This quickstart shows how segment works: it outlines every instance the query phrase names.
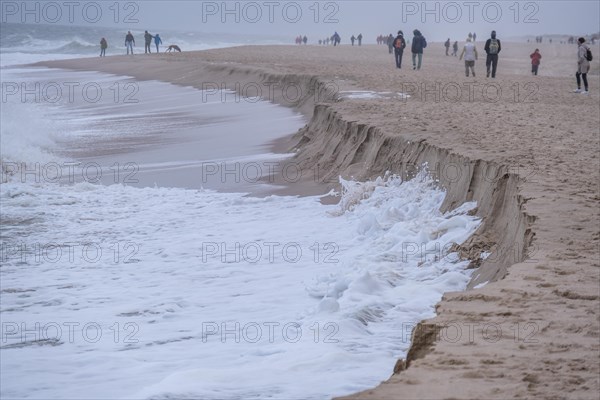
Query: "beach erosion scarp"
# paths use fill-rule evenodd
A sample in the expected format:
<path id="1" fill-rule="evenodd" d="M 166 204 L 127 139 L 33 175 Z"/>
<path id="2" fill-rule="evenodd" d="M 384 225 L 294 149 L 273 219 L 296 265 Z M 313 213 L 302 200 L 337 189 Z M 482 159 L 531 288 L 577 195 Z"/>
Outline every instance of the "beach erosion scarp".
<path id="1" fill-rule="evenodd" d="M 503 51 L 505 72 L 493 81 L 464 77 L 461 63 L 432 54 L 421 72 L 405 68 L 397 71 L 386 51 L 378 46 L 328 48 L 281 46 L 258 46 L 142 58 L 117 57 L 44 62 L 47 67 L 95 71 L 131 76 L 141 80 L 159 80 L 204 89 L 224 86 L 248 96 L 244 89 L 254 85 L 265 89 L 263 96 L 278 104 L 294 107 L 306 116 L 310 122 L 289 141 L 300 167 L 319 171 L 325 185 L 339 176 L 364 180 L 390 173 L 410 176 L 425 165 L 447 193 L 442 211 L 454 209 L 466 201 L 476 201 L 483 223 L 471 239 L 457 250 L 477 268 L 466 292 L 446 294 L 436 308 L 437 316 L 416 326 L 407 358 L 390 367 L 391 378 L 375 389 L 357 394 L 353 398 L 491 398 L 555 396 L 558 391 L 579 398 L 592 398 L 599 388 L 597 360 L 588 356 L 599 352 L 597 233 L 598 131 L 598 95 L 574 97 L 569 91 L 573 78 L 560 77 L 571 50 L 556 44 L 540 50 L 556 53 L 557 61 L 544 64 L 549 76 L 531 77 L 521 56 L 529 50 L 523 43 Z M 353 99 L 343 93 L 370 90 L 376 95 Z M 300 94 L 291 96 L 280 88 L 292 88 Z M 477 65 L 478 76 L 485 76 L 481 60 Z M 458 96 L 448 90 L 459 87 Z M 454 328 L 451 338 L 445 326 Z M 490 101 L 490 88 L 497 92 Z"/>

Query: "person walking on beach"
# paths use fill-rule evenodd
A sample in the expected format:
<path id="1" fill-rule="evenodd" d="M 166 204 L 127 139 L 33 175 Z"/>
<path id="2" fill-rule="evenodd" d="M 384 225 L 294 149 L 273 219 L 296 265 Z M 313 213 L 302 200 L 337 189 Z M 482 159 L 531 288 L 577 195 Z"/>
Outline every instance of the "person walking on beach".
<path id="1" fill-rule="evenodd" d="M 423 50 L 427 47 L 427 43 L 425 38 L 417 28 L 413 32 L 414 37 L 413 37 L 411 49 L 412 53 L 413 70 L 420 70 L 422 62 Z M 418 63 L 416 62 L 418 58 Z"/>
<path id="2" fill-rule="evenodd" d="M 449 56 L 450 40 L 450 38 L 448 38 L 444 45 L 446 50 L 445 56 Z"/>
<path id="3" fill-rule="evenodd" d="M 587 56 L 589 48 L 585 43 L 585 38 L 581 37 L 578 40 L 577 64 L 578 68 L 576 73 L 577 89 L 573 92 L 578 93 L 587 94 L 589 93 L 589 89 L 587 77 L 590 67 L 590 61 Z M 584 86 L 585 90 L 581 92 L 581 79 L 583 79 Z"/>
<path id="4" fill-rule="evenodd" d="M 406 43 L 403 37 L 403 33 L 400 29 L 397 36 L 394 40 L 393 46 L 394 48 L 394 53 L 395 57 L 396 67 L 400 69 L 401 67 L 402 62 L 403 52 L 406 46 Z"/>
<path id="5" fill-rule="evenodd" d="M 341 41 L 341 39 L 340 35 L 336 31 L 332 37 L 331 40 L 333 43 L 334 47 L 338 45 Z"/>
<path id="6" fill-rule="evenodd" d="M 162 44 L 162 41 L 158 33 L 154 37 L 154 39 L 156 47 L 156 52 L 159 53 L 159 45 Z"/>
<path id="7" fill-rule="evenodd" d="M 131 49 L 131 55 L 135 54 L 133 52 L 133 46 L 135 46 L 135 40 L 131 32 L 129 30 L 128 32 L 125 39 L 125 45 L 127 50 L 127 54 L 128 56 Z"/>
<path id="8" fill-rule="evenodd" d="M 151 55 L 151 47 L 152 39 L 155 37 L 152 35 L 146 30 L 144 35 L 145 43 L 145 53 L 150 53 Z"/>
<path id="9" fill-rule="evenodd" d="M 537 76 L 538 72 L 538 70 L 542 56 L 539 52 L 539 49 L 535 49 L 534 54 L 533 52 L 530 56 L 532 67 L 532 74 L 536 76 Z"/>
<path id="10" fill-rule="evenodd" d="M 363 37 L 361 33 L 359 33 L 358 37 L 357 35 L 358 46 L 361 46 L 362 45 L 362 41 Z"/>
<path id="11" fill-rule="evenodd" d="M 393 52 L 393 46 L 394 38 L 392 34 L 391 34 L 387 37 L 386 44 L 388 45 L 389 53 L 390 54 L 394 53 Z"/>
<path id="12" fill-rule="evenodd" d="M 471 71 L 474 78 L 475 74 L 474 66 L 477 59 L 478 55 L 475 44 L 471 42 L 471 38 L 467 38 L 467 41 L 459 58 L 460 61 L 464 57 L 465 61 L 465 67 L 466 77 L 469 77 L 469 71 Z"/>
<path id="13" fill-rule="evenodd" d="M 356 39 L 354 35 L 352 35 L 350 39 L 351 41 L 351 45 L 354 46 L 354 43 Z"/>
<path id="14" fill-rule="evenodd" d="M 484 49 L 487 55 L 486 60 L 487 77 L 490 78 L 490 68 L 491 70 L 491 77 L 495 78 L 497 68 L 498 60 L 498 56 L 501 50 L 501 44 L 500 40 L 496 38 L 496 32 L 495 30 L 491 32 L 491 38 L 487 40 Z"/>
<path id="15" fill-rule="evenodd" d="M 105 57 L 105 53 L 108 46 L 107 42 L 105 38 L 102 38 L 100 42 L 101 50 L 100 57 Z"/>
<path id="16" fill-rule="evenodd" d="M 476 33 L 473 33 L 472 39 L 473 37 L 473 44 L 476 40 Z"/>
<path id="17" fill-rule="evenodd" d="M 457 56 L 458 48 L 458 43 L 456 40 L 453 45 L 453 51 L 452 56 Z"/>

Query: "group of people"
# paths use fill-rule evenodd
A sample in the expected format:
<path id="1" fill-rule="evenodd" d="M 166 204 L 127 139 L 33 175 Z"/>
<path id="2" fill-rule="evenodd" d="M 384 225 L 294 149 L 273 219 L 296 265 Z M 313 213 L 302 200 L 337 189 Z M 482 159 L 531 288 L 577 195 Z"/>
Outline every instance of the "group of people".
<path id="1" fill-rule="evenodd" d="M 571 36 L 564 40 L 559 40 L 560 44 L 575 44 L 577 41 L 574 36 Z M 586 38 L 586 42 L 589 41 L 594 46 L 596 42 L 600 36 L 600 33 L 595 33 L 597 34 L 592 34 L 587 40 Z M 534 39 L 536 43 L 542 43 L 544 39 L 543 36 L 536 36 Z M 547 40 L 551 45 L 552 41 L 552 38 L 548 38 Z M 530 43 L 532 39 L 527 39 L 527 42 Z"/>
<path id="2" fill-rule="evenodd" d="M 589 40 L 593 46 L 594 45 L 598 39 L 600 35 L 600 34 L 597 33 L 590 36 Z M 574 44 L 576 41 L 576 39 L 572 36 L 568 38 L 567 43 L 570 44 Z M 562 40 L 561 43 L 563 43 Z"/>
<path id="3" fill-rule="evenodd" d="M 155 44 L 157 54 L 159 51 L 159 47 L 162 43 L 162 39 L 161 39 L 159 34 L 153 35 L 146 30 L 144 34 L 145 46 L 145 54 L 151 54 L 151 47 L 153 39 Z M 127 54 L 134 54 L 133 49 L 135 45 L 135 38 L 129 30 L 125 38 L 125 46 L 127 50 Z"/>
<path id="4" fill-rule="evenodd" d="M 162 41 L 159 34 L 152 35 L 146 30 L 144 34 L 145 46 L 145 53 L 150 55 L 151 51 L 151 46 L 153 38 L 156 46 L 156 52 L 159 53 L 159 45 L 162 44 Z M 129 30 L 125 39 L 125 46 L 127 50 L 127 54 L 133 54 L 133 48 L 135 45 L 135 39 Z"/>
<path id="5" fill-rule="evenodd" d="M 577 86 L 575 93 L 588 93 L 589 89 L 587 74 L 590 68 L 591 52 L 584 37 L 580 37 L 577 41 L 578 45 L 576 78 Z M 486 42 L 484 48 L 486 55 L 486 77 L 496 78 L 499 54 L 502 48 L 501 43 L 497 36 L 496 31 L 492 31 L 490 37 Z M 388 36 L 382 35 L 377 36 L 377 44 L 388 44 L 390 54 L 394 53 L 395 64 L 399 70 L 402 66 L 403 54 L 408 42 L 404 38 L 403 30 L 399 30 L 396 38 L 392 34 Z M 470 74 L 475 78 L 475 62 L 478 58 L 478 53 L 475 44 L 476 34 L 469 33 L 466 42 L 460 55 L 459 60 L 465 59 L 465 73 L 468 78 Z M 427 45 L 427 41 L 419 30 L 414 29 L 411 49 L 413 70 L 420 70 L 422 65 L 423 52 Z M 162 41 L 159 34 L 153 35 L 146 30 L 144 34 L 145 46 L 145 53 L 151 53 L 151 46 L 153 39 L 158 53 Z M 531 71 L 532 75 L 537 76 L 542 57 L 538 48 L 530 56 L 532 67 Z M 135 38 L 129 30 L 125 38 L 125 45 L 128 55 L 133 53 L 133 48 L 135 44 Z M 319 40 L 319 45 L 333 43 L 334 46 L 340 44 L 341 40 L 340 36 L 336 31 L 331 37 L 324 40 Z M 101 52 L 99 57 L 105 57 L 109 42 L 103 37 L 100 42 Z M 353 46 L 356 40 L 361 47 L 363 37 L 360 33 L 356 38 L 353 34 L 350 40 Z M 307 44 L 307 37 L 301 35 L 296 38 L 296 44 Z M 458 50 L 458 40 L 452 45 L 453 51 L 452 56 L 457 56 Z M 446 55 L 449 56 L 450 38 L 445 41 Z M 542 36 L 537 36 L 536 42 L 542 43 Z M 583 81 L 584 90 L 580 89 Z"/>
<path id="6" fill-rule="evenodd" d="M 498 56 L 501 50 L 501 42 L 496 36 L 496 32 L 492 30 L 490 39 L 486 41 L 484 49 L 487 56 L 486 61 L 487 77 L 495 78 L 497 70 L 498 60 Z M 474 64 L 478 57 L 477 51 L 474 43 L 476 35 L 469 33 L 467 41 L 459 58 L 460 60 L 465 59 L 465 70 L 467 78 L 470 73 L 475 77 Z M 420 70 L 422 65 L 423 52 L 427 45 L 427 40 L 417 28 L 413 32 L 413 36 L 411 48 L 413 70 Z M 396 38 L 392 38 L 390 48 L 393 49 L 396 67 L 400 69 L 402 65 L 403 52 L 407 45 L 403 32 L 400 29 Z M 458 43 L 456 40 L 453 46 L 453 56 L 457 56 L 458 50 Z M 447 56 L 450 46 L 450 38 L 445 43 Z"/>
<path id="7" fill-rule="evenodd" d="M 413 36 L 411 48 L 412 58 L 413 70 L 420 70 L 422 63 L 423 51 L 427 46 L 427 42 L 425 38 L 417 28 L 413 32 Z M 395 62 L 398 69 L 401 69 L 404 49 L 406 48 L 407 44 L 402 30 L 400 30 L 395 38 L 392 36 L 391 44 L 390 49 L 393 49 Z"/>
<path id="8" fill-rule="evenodd" d="M 444 45 L 446 49 L 446 56 L 450 55 L 449 54 L 449 50 L 451 45 L 450 38 L 448 38 Z M 452 46 L 453 50 L 452 56 L 457 56 L 458 48 L 458 40 L 457 42 L 456 40 Z"/>
<path id="9" fill-rule="evenodd" d="M 150 54 L 151 54 L 151 46 L 153 39 L 156 46 L 156 51 L 158 54 L 159 50 L 159 45 L 162 44 L 162 41 L 159 35 L 160 34 L 152 35 L 146 30 L 144 34 L 145 44 L 145 53 Z M 132 55 L 133 53 L 133 48 L 132 50 Z"/>
<path id="10" fill-rule="evenodd" d="M 485 50 L 488 55 L 486 62 L 487 72 L 487 76 L 491 76 L 495 78 L 498 60 L 498 54 L 501 49 L 500 42 L 496 37 L 496 32 L 492 31 L 492 36 L 486 43 Z M 414 29 L 411 49 L 413 70 L 420 70 L 422 65 L 423 52 L 427 45 L 427 40 L 418 29 Z M 475 77 L 474 64 L 478 56 L 474 43 L 475 35 L 470 33 L 459 59 L 465 59 L 465 64 L 466 76 L 468 77 L 470 71 Z M 390 50 L 393 49 L 396 67 L 401 70 L 402 64 L 403 52 L 407 45 L 403 32 L 400 29 L 396 38 L 392 38 L 391 43 Z M 458 50 L 458 42 L 453 43 L 453 56 L 457 56 Z M 446 55 L 449 55 L 450 39 L 445 42 L 446 51 Z"/>
<path id="11" fill-rule="evenodd" d="M 486 77 L 496 78 L 499 55 L 502 49 L 501 42 L 497 37 L 496 31 L 495 30 L 491 32 L 490 38 L 486 42 L 484 46 L 484 50 L 486 54 Z M 478 54 L 475 43 L 476 34 L 471 35 L 470 32 L 466 42 L 460 55 L 459 60 L 464 58 L 465 66 L 465 74 L 468 78 L 470 74 L 475 78 L 475 62 L 478 58 Z M 538 48 L 534 53 L 530 55 L 532 62 L 532 73 L 536 76 L 541 59 L 541 55 Z M 454 47 L 458 47 L 456 42 Z M 448 40 L 445 44 L 449 44 Z"/>
<path id="12" fill-rule="evenodd" d="M 587 74 L 590 68 L 590 62 L 592 58 L 590 50 L 586 42 L 585 38 L 581 37 L 577 41 L 578 45 L 577 58 L 577 70 L 576 74 L 577 88 L 574 92 L 578 93 L 589 94 L 589 87 L 587 79 Z M 496 32 L 492 30 L 491 38 L 486 41 L 485 49 L 487 56 L 486 61 L 487 77 L 491 76 L 495 78 L 498 61 L 498 55 L 501 50 L 500 40 L 496 38 Z M 475 78 L 474 63 L 478 56 L 474 43 L 471 42 L 471 38 L 467 38 L 467 42 L 464 47 L 459 59 L 465 58 L 465 68 L 466 76 L 468 76 L 470 71 Z M 537 76 L 542 57 L 538 47 L 530 55 L 531 63 L 532 67 L 531 71 L 532 75 Z M 583 82 L 584 89 L 582 91 L 581 84 Z"/>
<path id="13" fill-rule="evenodd" d="M 584 37 L 578 38 L 577 67 L 576 77 L 577 85 L 577 89 L 573 92 L 587 94 L 589 91 L 589 87 L 587 77 L 590 67 L 590 62 L 592 58 L 591 52 Z M 499 55 L 502 49 L 501 42 L 497 37 L 496 31 L 492 31 L 490 37 L 486 42 L 484 48 L 486 55 L 486 77 L 496 78 Z M 478 53 L 474 42 L 476 36 L 469 33 L 466 42 L 460 55 L 459 60 L 465 59 L 465 74 L 468 78 L 470 74 L 475 78 L 475 62 L 478 58 Z M 421 67 L 423 54 L 423 49 L 427 47 L 427 42 L 425 38 L 418 29 L 414 29 L 411 49 L 413 69 L 418 71 Z M 401 68 L 404 49 L 407 45 L 402 31 L 400 29 L 397 36 L 392 41 L 392 47 L 394 52 L 396 67 Z M 541 52 L 537 48 L 530 56 L 532 68 L 531 71 L 532 75 L 537 76 L 542 57 Z M 444 43 L 447 56 L 450 46 L 450 38 Z M 456 55 L 458 48 L 458 42 L 455 41 L 453 48 L 453 55 Z M 584 89 L 580 88 L 583 82 Z"/>
<path id="14" fill-rule="evenodd" d="M 358 42 L 358 46 L 360 46 L 362 45 L 362 41 L 363 37 L 362 34 L 359 34 L 356 38 L 353 34 L 351 37 L 351 43 L 353 47 L 356 40 Z"/>
<path id="15" fill-rule="evenodd" d="M 145 53 L 150 55 L 151 51 L 151 47 L 153 40 L 156 47 L 156 52 L 159 53 L 159 46 L 162 44 L 162 40 L 159 34 L 153 35 L 146 30 L 144 34 L 145 46 Z M 125 37 L 125 44 L 127 55 L 131 54 L 132 55 L 134 54 L 133 47 L 135 47 L 135 39 L 131 31 L 128 31 Z M 100 49 L 101 47 L 100 57 L 106 57 L 106 49 L 108 48 L 108 44 L 107 40 L 103 37 L 100 42 Z M 172 47 L 178 47 L 176 46 L 169 46 Z"/>
<path id="16" fill-rule="evenodd" d="M 336 46 L 340 44 L 341 40 L 341 39 L 340 35 L 336 32 L 330 37 L 328 37 L 324 39 L 319 39 L 318 42 L 319 45 L 328 45 L 333 44 L 333 46 Z"/>
<path id="17" fill-rule="evenodd" d="M 308 39 L 306 35 L 302 36 L 303 35 L 300 35 L 295 38 L 295 43 L 296 45 L 300 45 L 302 44 L 306 45 L 308 41 Z"/>
<path id="18" fill-rule="evenodd" d="M 319 45 L 328 45 L 332 44 L 334 46 L 338 46 L 341 42 L 341 37 L 338 33 L 337 31 L 330 37 L 328 37 L 324 39 L 319 39 L 318 42 Z M 359 46 L 363 45 L 362 44 L 363 35 L 359 34 L 356 38 L 353 34 L 350 40 L 353 47 L 355 43 L 357 41 Z"/>
<path id="19" fill-rule="evenodd" d="M 378 45 L 386 45 L 390 46 L 392 41 L 394 40 L 394 36 L 391 34 L 387 36 L 385 35 L 381 35 L 377 36 L 376 41 Z"/>

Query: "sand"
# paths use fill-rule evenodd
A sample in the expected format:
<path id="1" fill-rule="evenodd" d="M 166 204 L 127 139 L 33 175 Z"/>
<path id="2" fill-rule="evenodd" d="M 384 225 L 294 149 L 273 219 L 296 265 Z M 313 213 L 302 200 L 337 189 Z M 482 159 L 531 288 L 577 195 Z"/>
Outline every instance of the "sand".
<path id="1" fill-rule="evenodd" d="M 319 186 L 334 187 L 337 175 L 368 179 L 389 171 L 407 175 L 426 162 L 448 192 L 445 210 L 475 199 L 484 222 L 472 239 L 459 250 L 479 267 L 466 293 L 446 293 L 436 309 L 438 316 L 423 323 L 413 332 L 412 345 L 407 358 L 390 367 L 390 379 L 376 388 L 350 397 L 379 399 L 424 398 L 596 398 L 600 389 L 599 188 L 600 89 L 598 56 L 592 63 L 589 96 L 575 94 L 575 45 L 521 44 L 504 42 L 496 80 L 485 78 L 483 57 L 476 64 L 477 78 L 465 78 L 463 63 L 452 57 L 445 57 L 442 43 L 429 43 L 420 72 L 411 70 L 408 52 L 399 71 L 384 47 L 257 46 L 168 55 L 114 57 L 48 62 L 45 66 L 131 75 L 141 81 L 155 79 L 201 88 L 208 83 L 225 83 L 231 88 L 250 89 L 249 82 L 267 89 L 266 83 L 303 89 L 302 96 L 284 95 L 278 90 L 262 94 L 274 102 L 297 108 L 311 121 L 288 144 L 296 151 L 295 161 L 308 171 L 318 170 Z M 538 46 L 543 56 L 539 77 L 530 76 L 529 54 Z M 375 99 L 344 99 L 342 91 L 392 92 Z M 478 258 L 482 251 L 492 253 L 485 261 Z M 399 92 L 412 94 L 409 99 L 402 99 Z"/>

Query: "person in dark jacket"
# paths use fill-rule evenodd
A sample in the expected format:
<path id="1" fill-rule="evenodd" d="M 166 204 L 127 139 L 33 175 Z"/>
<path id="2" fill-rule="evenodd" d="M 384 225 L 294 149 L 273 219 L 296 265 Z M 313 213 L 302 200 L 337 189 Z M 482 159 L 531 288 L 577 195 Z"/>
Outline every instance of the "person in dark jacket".
<path id="1" fill-rule="evenodd" d="M 332 41 L 334 46 L 336 46 L 341 43 L 341 38 L 337 31 L 336 31 L 332 37 L 331 40 Z"/>
<path id="2" fill-rule="evenodd" d="M 413 35 L 414 35 L 411 48 L 412 54 L 413 70 L 420 70 L 422 62 L 423 50 L 428 45 L 425 38 L 418 29 L 413 30 Z M 416 62 L 418 58 L 418 63 Z"/>
<path id="3" fill-rule="evenodd" d="M 496 32 L 495 30 L 491 32 L 491 38 L 487 40 L 484 49 L 487 55 L 486 59 L 487 77 L 490 77 L 490 67 L 491 69 L 491 74 L 492 78 L 495 78 L 497 68 L 498 60 L 498 56 L 501 50 L 501 45 L 500 40 L 496 38 Z"/>
<path id="4" fill-rule="evenodd" d="M 125 44 L 127 51 L 127 55 L 129 55 L 130 51 L 133 56 L 133 46 L 135 46 L 135 41 L 134 37 L 130 31 L 128 31 L 128 32 L 125 39 Z"/>
<path id="5" fill-rule="evenodd" d="M 585 42 L 585 38 L 581 37 L 577 40 L 578 45 L 577 58 L 577 67 L 576 78 L 578 87 L 575 93 L 589 94 L 589 88 L 588 84 L 587 75 L 590 69 L 590 62 L 586 56 L 589 49 L 588 45 Z M 584 91 L 581 90 L 581 79 L 583 79 L 584 87 Z"/>
<path id="6" fill-rule="evenodd" d="M 400 30 L 398 33 L 397 37 L 395 38 L 393 43 L 394 51 L 396 66 L 397 68 L 401 68 L 403 53 L 404 50 L 406 46 L 406 43 L 403 37 L 403 32 Z"/>
<path id="7" fill-rule="evenodd" d="M 362 45 L 362 41 L 363 37 L 361 33 L 359 33 L 358 37 L 357 35 L 358 46 L 361 46 Z"/>
<path id="8" fill-rule="evenodd" d="M 154 39 L 154 36 L 149 33 L 148 31 L 145 31 L 144 37 L 145 39 L 145 53 L 151 53 L 151 47 L 152 39 Z"/>
<path id="9" fill-rule="evenodd" d="M 448 38 L 446 42 L 445 41 L 444 45 L 446 49 L 445 55 L 448 56 L 449 56 L 450 40 L 450 38 Z"/>
<path id="10" fill-rule="evenodd" d="M 105 57 L 106 50 L 108 46 L 106 39 L 103 37 L 100 42 L 101 51 L 100 56 L 101 57 Z"/>
<path id="11" fill-rule="evenodd" d="M 387 38 L 386 42 L 387 42 L 388 47 L 389 51 L 389 54 L 392 54 L 393 52 L 393 46 L 394 38 L 392 34 L 390 34 Z"/>

